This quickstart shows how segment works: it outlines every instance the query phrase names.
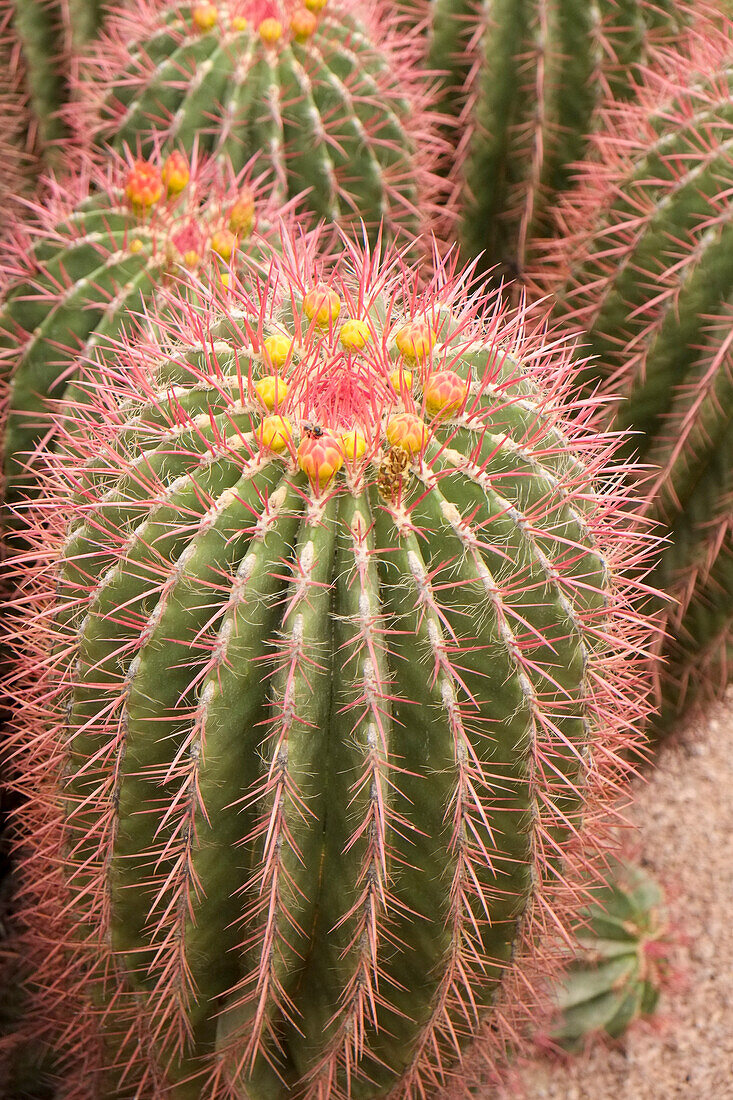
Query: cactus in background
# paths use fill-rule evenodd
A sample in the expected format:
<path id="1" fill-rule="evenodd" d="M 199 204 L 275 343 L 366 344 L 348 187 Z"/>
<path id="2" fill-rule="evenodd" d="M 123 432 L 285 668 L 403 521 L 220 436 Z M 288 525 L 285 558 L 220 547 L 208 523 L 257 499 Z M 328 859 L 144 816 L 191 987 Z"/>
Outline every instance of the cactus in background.
<path id="1" fill-rule="evenodd" d="M 71 409 L 83 396 L 75 385 L 77 358 L 103 353 L 153 302 L 164 286 L 198 272 L 204 279 L 212 265 L 223 274 L 244 257 L 251 264 L 269 255 L 268 241 L 276 236 L 266 222 L 278 212 L 269 201 L 262 202 L 260 179 L 253 184 L 248 167 L 236 178 L 208 163 L 194 164 L 192 174 L 185 159 L 178 152 L 163 160 L 127 162 L 109 155 L 104 169 L 89 165 L 68 187 L 56 185 L 51 200 L 37 207 L 37 225 L 18 228 L 15 247 L 7 247 L 0 272 L 7 289 L 0 307 L 0 363 L 3 387 L 5 503 L 16 504 L 34 489 L 37 473 L 33 452 L 51 429 L 50 414 L 60 403 Z M 253 233 L 256 206 L 260 231 Z"/>
<path id="2" fill-rule="evenodd" d="M 733 659 L 733 358 L 730 344 L 733 315 L 733 207 L 730 184 L 733 162 L 730 147 L 733 76 L 733 22 L 719 31 L 691 35 L 683 53 L 664 52 L 650 71 L 638 103 L 611 106 L 594 142 L 596 157 L 584 168 L 581 186 L 565 198 L 562 210 L 564 233 L 548 246 L 538 288 L 559 294 L 558 316 L 587 333 L 588 350 L 596 356 L 583 374 L 589 391 L 598 386 L 617 401 L 613 426 L 641 433 L 628 445 L 655 470 L 651 485 L 644 488 L 647 513 L 672 540 L 662 555 L 655 581 L 679 603 L 668 608 L 661 730 L 701 694 L 725 690 Z"/>
<path id="3" fill-rule="evenodd" d="M 570 346 L 546 339 L 536 316 L 466 292 L 467 276 L 440 275 L 418 292 L 416 271 L 353 248 L 326 272 L 286 243 L 256 295 L 222 287 L 219 308 L 183 306 L 169 326 L 176 339 L 131 345 L 118 364 L 95 367 L 66 452 L 49 455 L 32 568 L 21 558 L 15 639 L 22 660 L 14 690 L 23 701 L 10 742 L 21 792 L 35 788 L 18 821 L 23 859 L 19 903 L 39 992 L 34 1019 L 66 1049 L 65 1086 L 84 1085 L 85 1096 L 270 1097 L 418 1097 L 437 1088 L 476 1035 L 487 1064 L 537 1003 L 527 971 L 542 926 L 569 919 L 572 862 L 583 805 L 592 848 L 647 703 L 640 655 L 649 641 L 634 582 L 623 579 L 646 553 L 643 539 L 629 533 L 623 492 L 601 479 L 616 445 L 586 430 L 587 412 L 573 403 Z"/>
<path id="4" fill-rule="evenodd" d="M 691 12 L 686 2 L 647 0 L 531 0 L 498 0 L 484 5 L 475 0 L 434 0 L 429 65 L 445 72 L 440 108 L 455 117 L 455 153 L 451 166 L 454 201 L 460 216 L 458 235 L 466 259 L 480 256 L 484 268 L 499 264 L 505 276 L 513 277 L 524 272 L 527 243 L 539 230 L 552 225 L 552 196 L 569 184 L 574 164 L 583 156 L 598 108 L 608 90 L 630 96 L 634 78 L 648 51 L 650 39 L 674 38 Z"/>
<path id="5" fill-rule="evenodd" d="M 584 912 L 577 932 L 578 954 L 571 964 L 557 999 L 560 1019 L 549 1035 L 553 1042 L 572 1051 L 580 1050 L 592 1035 L 601 1033 L 617 1039 L 637 1020 L 655 1013 L 661 991 L 669 977 L 669 928 L 663 891 L 657 882 L 635 865 L 613 862 L 605 876 L 607 881 L 602 887 L 593 889 L 593 901 Z"/>
<path id="6" fill-rule="evenodd" d="M 148 154 L 154 147 L 189 152 L 195 147 L 228 159 L 235 170 L 258 154 L 277 201 L 283 202 L 305 192 L 303 209 L 317 219 L 357 230 L 362 220 L 374 241 L 382 223 L 386 236 L 414 238 L 432 210 L 437 179 L 432 170 L 441 144 L 431 130 L 431 117 L 426 107 L 428 84 L 414 63 L 419 47 L 416 34 L 400 29 L 392 4 L 338 0 L 299 7 L 289 0 L 280 3 L 244 0 L 219 9 L 212 4 L 161 4 L 144 1 L 115 19 L 89 66 L 92 78 L 82 90 L 99 142 Z"/>
<path id="7" fill-rule="evenodd" d="M 13 68 L 18 70 L 31 115 L 25 139 L 42 160 L 59 166 L 63 161 L 62 142 L 69 139 L 62 109 L 69 99 L 81 51 L 98 34 L 103 22 L 105 5 L 97 0 L 0 0 L 0 24 L 4 38 L 10 43 L 14 53 Z"/>

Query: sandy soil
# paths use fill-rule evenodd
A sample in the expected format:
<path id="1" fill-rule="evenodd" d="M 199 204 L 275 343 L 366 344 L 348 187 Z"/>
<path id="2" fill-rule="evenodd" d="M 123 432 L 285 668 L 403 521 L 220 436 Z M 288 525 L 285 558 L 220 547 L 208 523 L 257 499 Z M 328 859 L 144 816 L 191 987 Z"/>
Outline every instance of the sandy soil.
<path id="1" fill-rule="evenodd" d="M 639 826 L 642 861 L 668 890 L 673 918 L 689 942 L 678 951 L 683 970 L 683 985 L 665 993 L 653 1026 L 637 1025 L 615 1049 L 599 1045 L 565 1065 L 540 1061 L 530 1065 L 522 1075 L 528 1100 L 733 1100 L 733 693 L 729 693 L 727 701 L 662 748 L 657 768 L 639 788 L 631 817 Z"/>

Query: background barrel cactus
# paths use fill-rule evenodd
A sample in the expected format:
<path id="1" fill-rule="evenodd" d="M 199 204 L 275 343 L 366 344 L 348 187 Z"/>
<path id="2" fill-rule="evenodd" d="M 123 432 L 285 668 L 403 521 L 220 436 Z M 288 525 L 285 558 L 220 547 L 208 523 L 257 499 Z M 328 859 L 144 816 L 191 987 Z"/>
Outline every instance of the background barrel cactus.
<path id="1" fill-rule="evenodd" d="M 437 179 L 433 171 L 440 146 L 427 104 L 429 81 L 414 64 L 419 46 L 388 3 L 342 0 L 298 6 L 290 0 L 281 3 L 241 0 L 230 5 L 143 2 L 116 18 L 89 64 L 91 79 L 79 98 L 91 106 L 91 121 L 99 141 L 147 155 L 155 146 L 190 153 L 194 147 L 227 159 L 236 171 L 259 152 L 261 170 L 269 172 L 272 192 L 281 203 L 304 192 L 304 207 L 317 219 L 358 230 L 363 220 L 373 240 L 379 234 L 413 237 L 424 228 L 433 207 Z"/>
<path id="2" fill-rule="evenodd" d="M 218 279 L 243 260 L 265 263 L 279 232 L 273 216 L 288 216 L 288 208 L 274 207 L 269 195 L 247 167 L 236 176 L 203 159 L 192 168 L 180 153 L 131 162 L 108 154 L 103 168 L 90 163 L 68 184 L 49 183 L 54 195 L 36 207 L 36 225 L 16 224 L 16 239 L 6 247 L 0 270 L 6 289 L 0 311 L 0 355 L 4 448 L 5 502 L 15 506 L 32 490 L 38 476 L 33 451 L 52 429 L 49 413 L 65 405 L 69 409 L 84 396 L 75 387 L 78 358 L 104 354 L 126 329 L 134 328 L 165 286 L 201 273 Z"/>
<path id="3" fill-rule="evenodd" d="M 661 729 L 701 694 L 723 691 L 730 676 L 733 639 L 733 360 L 731 349 L 733 286 L 733 233 L 730 182 L 733 165 L 730 148 L 733 30 L 730 23 L 720 31 L 691 36 L 683 53 L 664 52 L 650 71 L 637 104 L 611 105 L 594 142 L 596 157 L 584 168 L 579 189 L 567 196 L 561 209 L 565 232 L 548 246 L 540 289 L 558 293 L 557 315 L 575 329 L 583 328 L 588 351 L 595 356 L 583 373 L 588 392 L 598 387 L 614 401 L 614 426 L 639 433 L 626 445 L 651 467 L 644 511 L 671 540 L 662 555 L 655 582 L 677 602 L 668 605 Z"/>
<path id="4" fill-rule="evenodd" d="M 445 71 L 440 107 L 454 118 L 453 141 L 455 153 L 450 172 L 459 219 L 458 236 L 466 259 L 480 256 L 483 267 L 501 266 L 502 275 L 512 278 L 524 271 L 527 243 L 542 229 L 552 228 L 552 196 L 569 185 L 574 164 L 585 154 L 588 137 L 596 126 L 596 113 L 608 92 L 629 98 L 652 43 L 676 39 L 684 23 L 705 6 L 669 0 L 533 0 L 496 0 L 488 5 L 471 0 L 433 0 L 429 62 L 433 69 Z"/>
<path id="5" fill-rule="evenodd" d="M 623 492 L 599 479 L 616 445 L 586 430 L 583 409 L 573 409 L 569 346 L 546 343 L 538 320 L 465 295 L 465 277 L 442 275 L 419 294 L 415 272 L 347 246 L 346 259 L 326 272 L 288 248 L 257 295 L 229 288 L 220 310 L 183 308 L 170 329 L 183 341 L 132 345 L 116 366 L 95 367 L 66 453 L 49 456 L 32 567 L 19 558 L 16 643 L 23 664 L 13 691 L 24 700 L 11 743 L 21 792 L 35 791 L 18 816 L 27 842 L 18 903 L 37 988 L 32 1019 L 67 1050 L 63 1076 L 69 1095 L 233 1097 L 425 1095 L 443 1084 L 473 1037 L 489 1065 L 537 1004 L 528 965 L 544 925 L 562 925 L 572 908 L 567 887 L 584 805 L 592 847 L 647 702 L 640 657 L 648 639 L 628 567 L 646 552 L 625 521 Z"/>

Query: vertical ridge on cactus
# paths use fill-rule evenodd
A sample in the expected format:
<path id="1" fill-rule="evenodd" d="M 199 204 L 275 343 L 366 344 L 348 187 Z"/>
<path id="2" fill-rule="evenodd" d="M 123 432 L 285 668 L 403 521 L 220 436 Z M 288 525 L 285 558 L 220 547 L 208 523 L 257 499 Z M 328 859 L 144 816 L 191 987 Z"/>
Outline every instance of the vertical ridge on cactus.
<path id="1" fill-rule="evenodd" d="M 733 636 L 733 579 L 729 568 L 733 550 L 733 361 L 730 338 L 733 285 L 733 233 L 729 182 L 731 171 L 731 82 L 733 78 L 733 25 L 728 21 L 722 30 L 691 34 L 682 52 L 662 51 L 648 74 L 637 105 L 613 104 L 594 140 L 595 156 L 582 172 L 582 183 L 562 206 L 563 238 L 548 245 L 539 284 L 559 294 L 558 316 L 587 332 L 588 350 L 597 357 L 585 368 L 584 381 L 618 398 L 614 424 L 638 432 L 632 447 L 656 472 L 645 494 L 647 515 L 663 524 L 672 541 L 659 562 L 658 584 L 679 602 L 669 610 L 669 657 L 661 728 L 705 691 L 721 692 L 729 678 Z"/>
<path id="2" fill-rule="evenodd" d="M 10 739 L 20 789 L 36 787 L 18 822 L 26 948 L 36 968 L 38 1020 L 62 1043 L 71 1009 L 77 1014 L 65 1082 L 96 1096 L 265 1097 L 417 1097 L 446 1083 L 474 1037 L 490 1063 L 516 1018 L 533 1012 L 535 996 L 523 962 L 543 925 L 562 926 L 571 909 L 572 853 L 586 865 L 579 835 L 581 814 L 596 817 L 589 848 L 628 765 L 622 758 L 648 705 L 641 656 L 650 641 L 635 580 L 649 546 L 628 528 L 614 441 L 586 429 L 590 411 L 573 400 L 570 345 L 546 337 L 538 316 L 469 294 L 470 277 L 444 269 L 421 291 L 413 268 L 350 246 L 332 268 L 285 243 L 259 290 L 224 286 L 217 307 L 188 303 L 153 335 L 90 371 L 76 420 L 58 423 L 68 446 L 50 455 L 27 554 L 17 555 L 14 643 L 20 662 L 10 691 L 25 700 Z M 286 386 L 259 384 L 274 373 Z"/>
<path id="3" fill-rule="evenodd" d="M 533 0 L 524 3 L 508 0 L 483 3 L 472 0 L 434 0 L 429 60 L 432 68 L 445 71 L 441 109 L 455 117 L 455 155 L 450 171 L 453 193 L 452 203 L 459 215 L 459 238 L 466 258 L 479 257 L 486 268 L 499 264 L 511 278 L 524 272 L 528 242 L 552 224 L 552 197 L 571 182 L 572 166 L 583 157 L 597 111 L 607 90 L 629 97 L 640 64 L 644 61 L 650 42 L 673 38 L 694 11 L 703 11 L 703 4 L 694 8 L 685 3 L 659 5 L 653 0 Z"/>
<path id="4" fill-rule="evenodd" d="M 279 238 L 274 219 L 293 212 L 275 205 L 248 165 L 236 176 L 202 157 L 190 166 L 178 153 L 168 157 L 131 163 L 111 154 L 98 166 L 89 161 L 70 183 L 48 182 L 49 196 L 34 207 L 36 225 L 16 225 L 16 240 L 8 243 L 0 269 L 0 284 L 6 287 L 0 306 L 0 393 L 4 436 L 3 467 L 6 504 L 16 504 L 32 490 L 37 473 L 34 450 L 50 431 L 53 403 L 62 400 L 70 407 L 84 396 L 75 387 L 77 357 L 105 354 L 126 327 L 135 327 L 167 284 L 187 279 L 198 269 L 223 278 L 234 264 L 263 262 Z"/>
<path id="5" fill-rule="evenodd" d="M 364 221 L 373 240 L 382 224 L 385 235 L 415 237 L 435 207 L 439 182 L 434 170 L 442 146 L 434 131 L 428 81 L 415 63 L 420 50 L 417 33 L 406 28 L 389 3 L 334 0 L 316 11 L 298 7 L 292 0 L 266 4 L 245 0 L 226 6 L 151 3 L 145 0 L 114 19 L 89 64 L 90 79 L 79 92 L 98 140 L 147 154 L 153 145 L 190 152 L 195 140 L 201 150 L 229 158 L 235 169 L 259 153 L 261 170 L 270 171 L 270 185 L 281 202 L 304 193 L 304 208 L 316 218 L 358 229 Z"/>

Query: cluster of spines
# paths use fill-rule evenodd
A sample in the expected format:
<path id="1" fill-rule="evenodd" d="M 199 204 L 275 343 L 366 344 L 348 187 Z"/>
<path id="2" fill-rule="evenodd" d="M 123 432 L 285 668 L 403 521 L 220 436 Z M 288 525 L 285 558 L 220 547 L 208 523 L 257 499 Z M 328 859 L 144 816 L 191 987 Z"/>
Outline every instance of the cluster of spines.
<path id="1" fill-rule="evenodd" d="M 729 187 L 733 45 L 730 27 L 689 36 L 683 53 L 662 52 L 648 74 L 637 105 L 612 104 L 594 141 L 595 156 L 582 173 L 580 186 L 560 205 L 564 233 L 548 245 L 539 285 L 558 294 L 557 317 L 586 331 L 588 350 L 596 356 L 582 373 L 588 391 L 598 387 L 612 401 L 614 426 L 637 433 L 626 445 L 650 466 L 644 510 L 672 540 L 661 556 L 656 583 L 676 601 L 667 610 L 669 635 L 661 727 L 707 689 L 720 692 L 729 678 L 733 621 L 733 523 L 733 356 L 730 339 L 733 298 L 733 233 Z"/>
<path id="2" fill-rule="evenodd" d="M 440 146 L 429 105 L 429 83 L 415 63 L 419 50 L 416 37 L 401 24 L 392 6 L 373 0 L 364 6 L 341 0 L 327 4 L 307 0 L 306 6 L 246 2 L 218 8 L 212 4 L 173 4 L 162 14 L 159 5 L 144 1 L 115 19 L 89 62 L 90 78 L 79 91 L 84 127 L 91 126 L 100 142 L 147 153 L 152 147 L 190 152 L 195 142 L 200 150 L 228 158 L 235 169 L 259 153 L 262 170 L 269 170 L 271 191 L 283 202 L 303 194 L 304 213 L 358 232 L 363 221 L 374 241 L 378 232 L 408 240 L 424 229 L 435 210 L 439 184 L 434 169 Z"/>
<path id="3" fill-rule="evenodd" d="M 644 61 L 650 40 L 673 39 L 692 10 L 685 4 L 658 4 L 652 0 L 551 0 L 522 5 L 509 0 L 484 5 L 471 0 L 438 0 L 432 5 L 430 65 L 445 72 L 441 108 L 455 119 L 451 167 L 452 203 L 459 215 L 458 235 L 466 258 L 480 257 L 486 270 L 498 265 L 510 279 L 524 274 L 530 243 L 540 230 L 552 230 L 552 198 L 571 181 L 575 163 L 582 158 L 597 121 L 596 114 L 610 88 L 619 96 L 631 96 L 639 65 Z"/>
<path id="4" fill-rule="evenodd" d="M 179 1060 L 195 1018 L 220 979 L 201 970 L 206 937 L 233 939 L 246 961 L 230 1002 L 218 1025 L 220 1052 L 205 1095 L 223 1096 L 279 1066 L 278 1044 L 295 1041 L 299 1021 L 288 966 L 302 951 L 311 898 L 303 880 L 325 789 L 345 788 L 328 811 L 334 870 L 356 892 L 334 928 L 323 913 L 323 937 L 343 937 L 341 968 L 352 969 L 335 1016 L 312 999 L 328 1041 L 306 1077 L 311 1096 L 338 1096 L 385 1072 L 378 1055 L 405 1060 L 399 1043 L 420 983 L 436 988 L 397 1094 L 413 1097 L 439 1085 L 467 1038 L 481 1027 L 478 1007 L 510 966 L 510 925 L 524 911 L 520 940 L 530 946 L 539 926 L 560 920 L 549 899 L 567 879 L 557 860 L 577 826 L 578 786 L 623 773 L 617 750 L 644 701 L 632 658 L 644 629 L 615 580 L 602 599 L 601 591 L 631 550 L 615 532 L 618 495 L 595 496 L 591 483 L 612 448 L 576 427 L 566 439 L 562 369 L 547 380 L 561 389 L 541 396 L 545 349 L 525 334 L 531 316 L 488 315 L 479 356 L 469 356 L 477 397 L 435 420 L 410 461 L 409 484 L 390 501 L 376 496 L 376 464 L 351 491 L 349 470 L 324 484 L 286 471 L 291 460 L 269 456 L 255 434 L 262 411 L 244 368 L 247 341 L 226 353 L 194 312 L 186 356 L 160 347 L 133 349 L 122 371 L 91 379 L 119 420 L 88 416 L 88 463 L 78 464 L 78 431 L 69 437 L 71 457 L 57 459 L 37 511 L 57 531 L 50 557 L 67 543 L 57 614 L 58 652 L 34 685 L 13 745 L 31 773 L 63 748 L 40 729 L 76 727 L 67 765 L 67 850 L 75 898 L 65 916 L 89 928 L 77 965 L 97 954 L 96 972 L 122 984 L 99 1017 L 126 1038 L 132 1073 L 154 1074 L 139 1037 L 143 1031 L 163 1045 L 158 1064 Z M 436 918 L 429 900 L 407 906 L 394 884 L 433 863 L 415 854 L 444 834 L 453 884 L 434 883 L 444 974 L 432 974 L 423 957 L 407 983 L 398 968 L 423 921 Z M 213 730 L 245 704 L 263 754 L 247 753 L 238 818 L 222 805 L 221 778 L 231 771 L 237 736 L 217 764 Z M 476 329 L 470 315 L 449 319 L 456 287 L 433 288 L 446 310 L 417 305 L 415 319 L 437 333 L 428 356 L 458 367 Z M 512 665 L 507 731 L 470 703 L 490 675 L 473 632 L 490 637 L 490 621 Z M 237 893 L 221 909 L 200 880 L 233 859 L 244 834 L 263 859 L 240 869 L 242 885 L 256 901 L 242 926 Z M 354 757 L 348 774 L 333 761 L 321 791 L 312 788 L 323 761 L 315 741 L 334 679 L 333 751 Z M 52 906 L 55 889 L 50 842 L 29 857 L 25 886 Z M 422 741 L 420 710 L 408 702 L 426 693 L 425 714 L 445 715 L 453 759 Z M 530 622 L 538 599 L 546 603 L 554 660 L 577 649 L 573 672 L 542 668 L 549 650 Z M 308 282 L 290 270 L 286 280 L 292 314 L 301 316 Z M 416 764 L 426 750 L 437 787 L 425 806 Z M 42 568 L 23 580 L 28 598 L 49 599 Z M 491 520 L 480 520 L 478 499 L 502 493 L 510 493 Z M 145 1028 L 123 969 L 131 969 L 149 1007 Z M 182 378 L 158 391 L 152 381 L 165 357 Z M 350 296 L 356 309 L 381 311 L 366 282 Z M 372 1013 L 392 1021 L 369 1061 Z M 386 383 L 395 360 L 380 340 L 371 351 Z M 262 680 L 272 699 L 259 709 L 254 685 L 236 687 L 243 674 Z M 29 674 L 44 643 L 24 630 Z M 339 385 L 327 363 L 321 375 L 328 408 Z M 451 501 L 465 478 L 478 495 L 473 503 Z M 225 325 L 243 333 L 241 314 L 267 318 L 245 304 Z M 314 313 L 304 332 L 330 347 L 331 327 L 319 335 Z M 322 644 L 338 587 L 333 645 Z M 500 863 L 513 883 L 507 895 L 494 880 Z M 63 656 L 80 629 L 79 665 Z M 499 1030 L 526 1001 L 495 1013 Z M 110 638 L 105 603 L 116 609 L 117 639 Z M 481 380 L 492 391 L 491 411 L 480 409 Z M 381 282 L 390 315 L 396 287 Z M 38 804 L 23 823 L 31 830 L 45 805 Z M 622 684 L 628 707 L 621 715 L 615 694 Z M 509 547 L 518 539 L 524 548 L 513 566 Z M 60 512 L 71 518 L 71 534 L 61 533 Z M 188 957 L 181 947 L 193 936 L 199 947 Z M 498 918 L 492 932 L 485 925 L 486 907 Z M 255 656 L 269 636 L 270 658 Z M 159 713 L 150 710 L 151 690 L 159 697 Z M 472 611 L 475 585 L 485 593 Z M 426 662 L 415 661 L 415 637 Z"/>

